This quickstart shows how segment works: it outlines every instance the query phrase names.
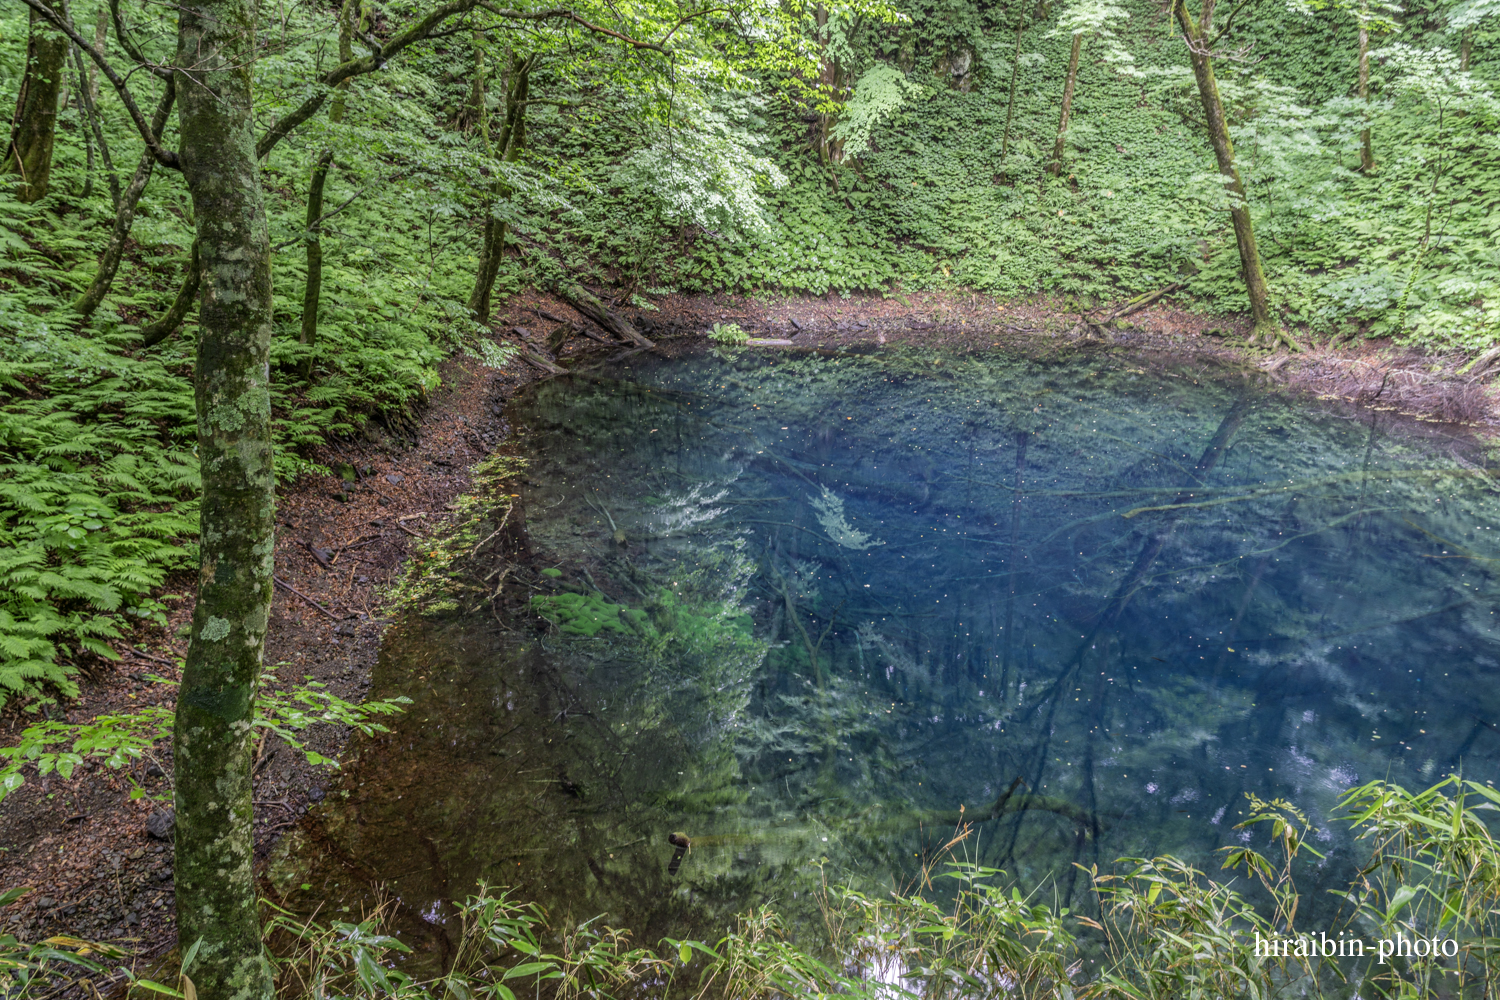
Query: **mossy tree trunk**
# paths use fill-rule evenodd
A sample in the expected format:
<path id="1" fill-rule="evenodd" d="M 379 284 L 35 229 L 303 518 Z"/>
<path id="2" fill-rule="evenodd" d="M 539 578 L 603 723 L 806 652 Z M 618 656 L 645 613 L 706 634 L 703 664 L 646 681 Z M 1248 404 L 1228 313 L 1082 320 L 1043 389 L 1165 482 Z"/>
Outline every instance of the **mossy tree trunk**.
<path id="1" fill-rule="evenodd" d="M 4 172 L 19 174 L 20 180 L 15 194 L 19 201 L 28 203 L 40 200 L 48 191 L 57 116 L 69 43 L 68 38 L 33 9 L 30 14 L 26 61 L 14 115 Z"/>
<path id="2" fill-rule="evenodd" d="M 177 66 L 191 67 L 191 77 L 178 73 L 179 160 L 192 201 L 201 267 L 195 389 L 202 488 L 198 593 L 174 726 L 175 860 L 179 938 L 184 951 L 201 941 L 188 974 L 201 997 L 229 1000 L 272 997 L 274 980 L 261 946 L 252 871 L 251 725 L 273 590 L 274 494 L 268 378 L 272 307 L 269 238 L 252 122 L 252 67 L 255 60 L 255 0 L 185 0 L 178 4 Z"/>
<path id="3" fill-rule="evenodd" d="M 1202 0 L 1201 15 L 1196 19 L 1187 9 L 1186 0 L 1174 0 L 1173 11 L 1186 42 L 1205 117 L 1209 138 L 1230 204 L 1230 211 L 1241 263 L 1241 271 L 1251 304 L 1253 323 L 1252 342 L 1262 339 L 1274 344 L 1278 339 L 1295 351 L 1296 345 L 1275 320 L 1271 307 L 1269 290 L 1254 234 L 1250 210 L 1243 184 L 1234 162 L 1234 151 L 1212 64 L 1211 49 L 1214 36 L 1212 28 L 1213 0 Z"/>
<path id="4" fill-rule="evenodd" d="M 1053 148 L 1051 161 L 1048 166 L 1048 172 L 1055 176 L 1060 174 L 1064 155 L 1066 135 L 1068 129 L 1080 58 L 1083 33 L 1073 34 L 1070 58 L 1066 74 L 1060 114 L 1060 120 Z"/>
<path id="5" fill-rule="evenodd" d="M 474 287 L 467 305 L 478 323 L 487 324 L 492 308 L 492 290 L 502 262 L 508 223 L 494 218 L 494 208 L 497 201 L 507 195 L 508 187 L 502 175 L 498 176 L 492 188 L 491 196 L 486 202 L 479 263 Z M 506 99 L 506 117 L 497 143 L 490 143 L 488 115 L 482 115 L 479 124 L 487 149 L 493 157 L 497 152 L 502 163 L 515 163 L 524 149 L 526 135 L 525 114 L 529 93 L 529 75 L 537 60 L 534 54 L 525 58 L 514 57 Z"/>

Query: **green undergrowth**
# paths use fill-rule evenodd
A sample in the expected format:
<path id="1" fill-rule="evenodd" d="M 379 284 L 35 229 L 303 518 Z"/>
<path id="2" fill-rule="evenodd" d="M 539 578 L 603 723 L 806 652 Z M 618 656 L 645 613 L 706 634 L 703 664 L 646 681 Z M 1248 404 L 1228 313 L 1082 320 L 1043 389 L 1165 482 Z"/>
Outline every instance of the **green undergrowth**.
<path id="1" fill-rule="evenodd" d="M 1223 871 L 1207 873 L 1172 857 L 1118 859 L 1110 872 L 1093 868 L 1087 913 L 1053 903 L 1046 887 L 1018 887 L 1003 872 L 962 858 L 963 828 L 918 886 L 879 895 L 823 884 L 815 894 L 823 930 L 818 940 L 793 933 L 770 905 L 744 912 L 718 939 L 639 941 L 601 916 L 579 922 L 557 920 L 507 889 L 482 884 L 455 908 L 450 951 L 438 976 L 419 972 L 409 944 L 387 933 L 390 903 L 345 921 L 296 914 L 266 903 L 265 935 L 276 965 L 279 996 L 416 1000 L 461 997 L 617 998 L 636 997 L 753 1000 L 808 996 L 906 1000 L 1014 997 L 1030 1000 L 1127 1000 L 1192 998 L 1483 997 L 1497 970 L 1493 947 L 1500 852 L 1482 816 L 1500 799 L 1491 788 L 1453 777 L 1418 793 L 1376 780 L 1344 794 L 1343 815 L 1369 849 L 1353 884 L 1333 891 L 1338 910 L 1314 927 L 1298 877 L 1316 882 L 1306 819 L 1287 803 L 1249 798 L 1250 816 L 1238 828 L 1270 834 L 1264 854 L 1244 844 L 1224 849 Z M 110 971 L 125 964 L 125 949 L 61 937 L 32 945 L 0 937 L 0 989 L 17 1000 L 48 995 L 68 970 Z M 170 985 L 138 980 L 130 995 L 182 995 Z M 1232 883 L 1226 874 L 1240 868 L 1247 877 Z M 19 888 L 0 897 L 6 903 L 25 894 Z M 181 973 L 191 980 L 191 948 Z"/>

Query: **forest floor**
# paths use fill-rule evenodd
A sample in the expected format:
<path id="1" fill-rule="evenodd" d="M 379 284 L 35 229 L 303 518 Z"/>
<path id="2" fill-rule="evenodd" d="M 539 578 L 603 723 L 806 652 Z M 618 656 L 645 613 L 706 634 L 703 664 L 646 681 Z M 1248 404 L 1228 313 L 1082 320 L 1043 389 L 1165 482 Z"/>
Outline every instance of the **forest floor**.
<path id="1" fill-rule="evenodd" d="M 409 538 L 438 530 L 454 500 L 471 485 L 467 469 L 507 437 L 504 402 L 544 373 L 518 360 L 499 371 L 459 355 L 443 366 L 443 384 L 413 426 L 372 427 L 362 439 L 327 446 L 311 457 L 346 476 L 300 478 L 280 494 L 276 562 L 278 578 L 265 663 L 280 687 L 309 678 L 354 701 L 364 695 L 390 618 L 384 599 L 403 570 Z M 736 322 L 753 337 L 811 347 L 914 345 L 964 350 L 1000 347 L 1107 349 L 1109 343 L 1175 361 L 1192 358 L 1221 367 L 1256 371 L 1296 392 L 1430 420 L 1465 423 L 1481 433 L 1500 422 L 1482 378 L 1457 375 L 1468 357 L 1416 353 L 1369 340 L 1289 354 L 1236 347 L 1246 328 L 1243 320 L 1206 316 L 1158 302 L 1106 323 L 1086 324 L 1051 299 L 999 302 L 988 297 L 950 294 L 891 297 L 751 299 L 731 296 L 668 297 L 634 319 L 651 337 L 699 336 L 714 323 Z M 0 931 L 28 940 L 64 933 L 121 944 L 137 954 L 143 969 L 175 945 L 170 833 L 161 826 L 170 797 L 170 749 L 139 764 L 133 774 L 148 796 L 132 801 L 124 774 L 87 764 L 69 780 L 32 778 L 0 806 L 0 889 L 28 885 L 32 891 L 0 913 Z M 148 705 L 173 705 L 173 688 L 151 678 L 178 679 L 192 600 L 179 596 L 168 628 L 144 627 L 122 644 L 124 658 L 85 665 L 80 698 L 50 712 L 54 719 L 79 722 Z M 282 833 L 323 797 L 331 774 L 274 740 L 260 747 L 256 772 L 256 857 L 262 863 Z M 492 324 L 502 336 L 544 354 L 550 333 L 584 326 L 581 317 L 552 297 L 528 293 L 511 299 Z M 328 725 L 308 735 L 308 747 L 335 757 L 348 733 Z M 9 708 L 0 718 L 0 743 L 11 745 L 36 717 Z M 595 341 L 569 335 L 558 361 L 598 352 Z M 192 580 L 186 576 L 165 589 L 190 595 Z"/>

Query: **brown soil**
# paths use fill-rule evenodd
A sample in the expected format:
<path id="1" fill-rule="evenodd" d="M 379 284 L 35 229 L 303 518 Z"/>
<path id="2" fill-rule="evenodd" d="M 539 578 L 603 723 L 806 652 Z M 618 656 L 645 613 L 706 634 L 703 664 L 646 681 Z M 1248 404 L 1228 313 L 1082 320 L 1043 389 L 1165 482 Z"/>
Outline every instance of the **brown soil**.
<path id="1" fill-rule="evenodd" d="M 310 457 L 333 468 L 348 467 L 354 478 L 304 477 L 284 490 L 280 501 L 276 591 L 266 665 L 281 686 L 310 678 L 355 701 L 366 690 L 388 619 L 382 601 L 403 565 L 409 538 L 437 530 L 451 504 L 469 485 L 467 469 L 509 434 L 501 413 L 504 401 L 543 373 L 517 360 L 501 372 L 459 356 L 443 366 L 444 383 L 416 424 L 372 429 L 363 439 L 333 444 Z M 981 349 L 1019 340 L 1060 345 L 1078 341 L 1217 358 L 1227 365 L 1258 367 L 1294 390 L 1432 419 L 1487 427 L 1498 422 L 1490 389 L 1479 379 L 1456 375 L 1465 357 L 1424 355 L 1372 341 L 1290 355 L 1251 350 L 1236 343 L 1248 326 L 1243 320 L 1197 315 L 1162 301 L 1111 323 L 1091 327 L 1050 299 L 999 301 L 981 295 L 758 300 L 727 296 L 665 298 L 657 311 L 632 315 L 649 337 L 698 336 L 714 323 L 736 322 L 752 336 L 814 347 L 895 344 Z M 0 805 L 0 889 L 28 885 L 33 891 L 0 913 L 0 931 L 29 941 L 60 932 L 123 944 L 145 962 L 172 949 L 175 936 L 170 844 L 147 833 L 147 817 L 169 799 L 170 749 L 137 764 L 131 772 L 150 797 L 131 801 L 125 774 L 86 764 L 70 779 L 34 777 Z M 149 680 L 153 675 L 175 680 L 186 643 L 175 637 L 191 615 L 191 599 L 180 598 L 168 629 L 140 629 L 116 664 L 100 660 L 84 670 L 81 696 L 52 717 L 74 722 L 149 705 L 172 706 L 173 688 Z M 282 833 L 321 797 L 329 775 L 274 739 L 261 747 L 256 780 L 256 851 L 262 862 Z M 601 350 L 597 342 L 579 335 L 585 322 L 554 298 L 529 293 L 512 299 L 493 325 L 503 338 L 550 356 L 546 344 L 564 339 L 559 361 Z M 11 745 L 36 717 L 10 709 L 0 720 L 0 743 Z M 330 726 L 307 735 L 309 747 L 334 757 L 347 734 Z M 191 579 L 180 579 L 167 592 L 190 593 Z"/>

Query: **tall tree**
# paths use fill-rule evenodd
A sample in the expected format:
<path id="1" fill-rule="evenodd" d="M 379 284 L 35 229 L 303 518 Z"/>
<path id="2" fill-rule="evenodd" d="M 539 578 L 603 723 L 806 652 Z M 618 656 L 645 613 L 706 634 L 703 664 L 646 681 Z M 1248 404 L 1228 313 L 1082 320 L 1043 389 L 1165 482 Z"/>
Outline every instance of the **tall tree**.
<path id="1" fill-rule="evenodd" d="M 1361 134 L 1361 170 L 1366 173 L 1372 172 L 1374 168 L 1371 134 L 1371 129 L 1368 119 L 1369 89 L 1369 19 L 1367 9 L 1362 8 L 1358 17 L 1358 97 L 1365 105 L 1364 113 L 1366 118 Z"/>
<path id="2" fill-rule="evenodd" d="M 487 324 L 491 310 L 493 286 L 503 260 L 504 245 L 508 230 L 508 223 L 495 217 L 496 204 L 507 196 L 508 186 L 504 173 L 506 167 L 517 162 L 525 146 L 525 114 L 529 99 L 530 76 L 538 56 L 534 53 L 525 57 L 513 56 L 506 92 L 505 117 L 497 143 L 491 140 L 487 114 L 481 114 L 479 121 L 480 133 L 490 158 L 501 163 L 484 206 L 484 220 L 479 264 L 474 287 L 467 305 L 478 323 Z"/>
<path id="3" fill-rule="evenodd" d="M 1114 24 L 1127 18 L 1127 11 L 1110 0 L 1075 0 L 1060 16 L 1058 26 L 1048 33 L 1049 38 L 1064 35 L 1071 36 L 1071 48 L 1060 109 L 1060 118 L 1047 171 L 1055 176 L 1061 172 L 1083 42 L 1088 35 L 1097 35 L 1106 42 L 1105 60 L 1120 67 L 1129 67 L 1132 61 L 1130 56 L 1119 42 L 1113 30 Z"/>
<path id="4" fill-rule="evenodd" d="M 1210 142 L 1230 205 L 1230 212 L 1241 263 L 1241 274 L 1249 296 L 1253 320 L 1252 343 L 1263 338 L 1270 344 L 1280 340 L 1293 350 L 1298 347 L 1276 320 L 1272 311 L 1269 290 L 1257 245 L 1243 183 L 1236 167 L 1234 149 L 1212 64 L 1212 46 L 1222 37 L 1223 31 L 1216 32 L 1213 24 L 1214 0 L 1201 0 L 1199 16 L 1195 17 L 1188 9 L 1186 0 L 1173 0 L 1173 14 L 1186 42 Z"/>
<path id="5" fill-rule="evenodd" d="M 272 307 L 270 244 L 253 129 L 252 101 L 256 0 L 184 0 L 178 8 L 180 166 L 193 204 L 202 274 L 194 382 L 202 485 L 199 585 L 174 725 L 175 863 L 180 941 L 199 948 L 190 974 L 205 997 L 269 997 L 273 991 L 273 973 L 262 951 L 252 874 L 253 850 L 251 757 L 252 717 L 272 599 L 275 484 L 270 428 L 269 361 Z"/>
<path id="6" fill-rule="evenodd" d="M 1071 50 L 1061 103 L 1059 124 L 1053 146 L 1052 156 L 1047 168 L 1048 172 L 1055 176 L 1059 174 L 1061 170 L 1074 93 L 1082 43 L 1084 35 L 1081 31 L 1072 33 Z"/>
<path id="7" fill-rule="evenodd" d="M 34 9 L 30 13 L 26 61 L 17 100 L 3 172 L 20 175 L 16 196 L 21 202 L 36 202 L 46 195 L 49 185 L 57 115 L 68 49 L 68 38 L 44 15 Z"/>
<path id="8" fill-rule="evenodd" d="M 324 191 L 328 172 L 333 160 L 332 148 L 325 147 L 318 156 L 311 175 L 305 225 L 306 269 L 300 336 L 300 342 L 309 350 L 302 366 L 304 377 L 310 375 L 313 362 L 313 349 L 316 345 L 323 262 L 322 240 Z M 361 19 L 359 0 L 345 0 L 340 12 L 339 25 L 339 50 L 341 63 L 353 61 L 353 38 L 356 23 Z M 329 115 L 330 122 L 336 126 L 341 123 L 345 113 L 349 80 L 338 83 Z"/>

